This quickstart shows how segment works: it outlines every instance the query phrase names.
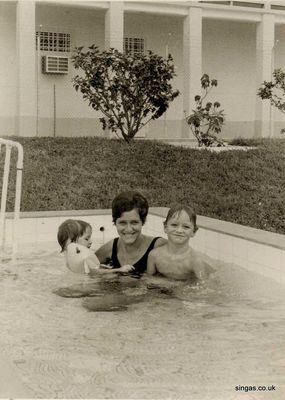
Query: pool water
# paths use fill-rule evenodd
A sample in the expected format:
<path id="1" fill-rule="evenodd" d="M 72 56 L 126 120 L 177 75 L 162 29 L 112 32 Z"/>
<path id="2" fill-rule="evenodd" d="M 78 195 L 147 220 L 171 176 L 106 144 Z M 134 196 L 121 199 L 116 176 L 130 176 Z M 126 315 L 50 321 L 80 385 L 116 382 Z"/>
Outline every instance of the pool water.
<path id="1" fill-rule="evenodd" d="M 256 399 L 285 400 L 285 300 L 284 287 L 244 269 L 226 264 L 214 264 L 217 271 L 214 277 L 204 286 L 157 281 L 157 286 L 151 282 L 126 277 L 93 279 L 68 272 L 64 265 L 63 256 L 56 252 L 35 251 L 26 255 L 15 264 L 3 263 L 0 270 L 1 318 L 0 353 L 11 365 L 15 374 L 5 392 L 0 388 L 0 397 L 126 399 L 168 399 L 221 400 Z M 239 386 L 275 386 L 275 391 L 239 391 L 235 389 Z M 23 392 L 14 391 L 16 378 L 20 381 Z M 79 297 L 61 297 L 53 291 L 70 296 L 74 295 Z"/>

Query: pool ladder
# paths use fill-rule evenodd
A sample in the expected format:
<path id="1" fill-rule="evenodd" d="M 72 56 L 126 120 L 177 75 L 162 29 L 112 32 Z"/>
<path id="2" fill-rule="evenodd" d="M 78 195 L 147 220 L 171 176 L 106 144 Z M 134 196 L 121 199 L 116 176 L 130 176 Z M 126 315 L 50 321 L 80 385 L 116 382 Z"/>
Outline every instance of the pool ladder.
<path id="1" fill-rule="evenodd" d="M 8 188 L 9 177 L 10 169 L 10 165 L 11 151 L 13 147 L 17 149 L 18 156 L 17 160 L 16 171 L 16 181 L 14 211 L 14 215 L 12 235 L 12 258 L 15 259 L 18 248 L 18 229 L 20 213 L 20 205 L 21 197 L 22 181 L 23 159 L 23 148 L 21 144 L 17 142 L 0 138 L 0 156 L 2 147 L 6 150 L 5 153 L 5 158 L 3 174 L 2 188 L 1 197 L 0 220 L 0 257 L 4 254 L 5 240 L 5 233 L 6 211 L 6 207 Z"/>

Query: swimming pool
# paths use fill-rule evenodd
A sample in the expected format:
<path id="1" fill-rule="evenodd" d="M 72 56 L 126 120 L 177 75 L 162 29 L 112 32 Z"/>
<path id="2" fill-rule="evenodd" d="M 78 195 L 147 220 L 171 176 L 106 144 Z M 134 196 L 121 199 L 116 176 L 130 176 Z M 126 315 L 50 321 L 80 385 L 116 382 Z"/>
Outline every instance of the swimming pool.
<path id="1" fill-rule="evenodd" d="M 22 248 L 22 255 L 17 263 L 2 263 L 0 273 L 1 319 L 0 349 L 2 362 L 0 376 L 6 375 L 5 385 L 0 384 L 0 397 L 60 398 L 163 399 L 217 400 L 256 399 L 285 400 L 284 372 L 285 368 L 285 306 L 284 285 L 247 269 L 218 261 L 213 261 L 217 274 L 207 286 L 199 287 L 188 285 L 174 289 L 173 295 L 164 290 L 153 290 L 142 281 L 120 278 L 119 288 L 125 295 L 134 300 L 125 311 L 101 312 L 90 312 L 84 306 L 85 298 L 64 298 L 53 293 L 57 288 L 72 287 L 78 290 L 98 290 L 98 294 L 111 293 L 110 287 L 88 277 L 75 275 L 65 269 L 62 256 L 56 247 L 52 250 L 42 242 L 32 248 L 28 246 Z M 276 390 L 266 391 L 247 391 L 249 386 L 272 388 L 273 384 Z M 96 296 L 87 301 L 96 303 Z M 98 243 L 104 238 L 98 236 Z"/>

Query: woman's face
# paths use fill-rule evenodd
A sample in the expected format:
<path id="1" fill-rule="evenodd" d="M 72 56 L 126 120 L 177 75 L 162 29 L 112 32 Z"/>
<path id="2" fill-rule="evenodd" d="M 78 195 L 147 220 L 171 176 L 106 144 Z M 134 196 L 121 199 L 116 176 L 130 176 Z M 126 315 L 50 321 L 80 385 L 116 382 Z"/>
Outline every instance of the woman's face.
<path id="1" fill-rule="evenodd" d="M 138 238 L 141 234 L 142 226 L 143 225 L 138 212 L 137 209 L 132 209 L 134 210 L 123 212 L 122 215 L 116 221 L 115 225 L 118 233 L 123 242 L 127 244 L 133 244 Z"/>

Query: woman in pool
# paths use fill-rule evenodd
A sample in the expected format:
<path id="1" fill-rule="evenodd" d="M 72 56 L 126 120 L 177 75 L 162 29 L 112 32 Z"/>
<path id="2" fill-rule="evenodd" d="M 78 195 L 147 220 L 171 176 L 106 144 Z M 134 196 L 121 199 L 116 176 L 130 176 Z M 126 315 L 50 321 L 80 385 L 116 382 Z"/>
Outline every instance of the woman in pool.
<path id="1" fill-rule="evenodd" d="M 130 272 L 135 274 L 140 275 L 146 271 L 148 254 L 153 249 L 167 243 L 164 238 L 147 236 L 142 233 L 142 228 L 146 220 L 148 212 L 148 203 L 145 197 L 139 193 L 134 191 L 125 191 L 116 196 L 112 203 L 112 217 L 118 233 L 119 237 L 106 243 L 96 251 L 96 255 L 102 264 L 110 262 L 113 268 L 119 268 L 125 265 L 131 265 L 135 268 Z"/>

